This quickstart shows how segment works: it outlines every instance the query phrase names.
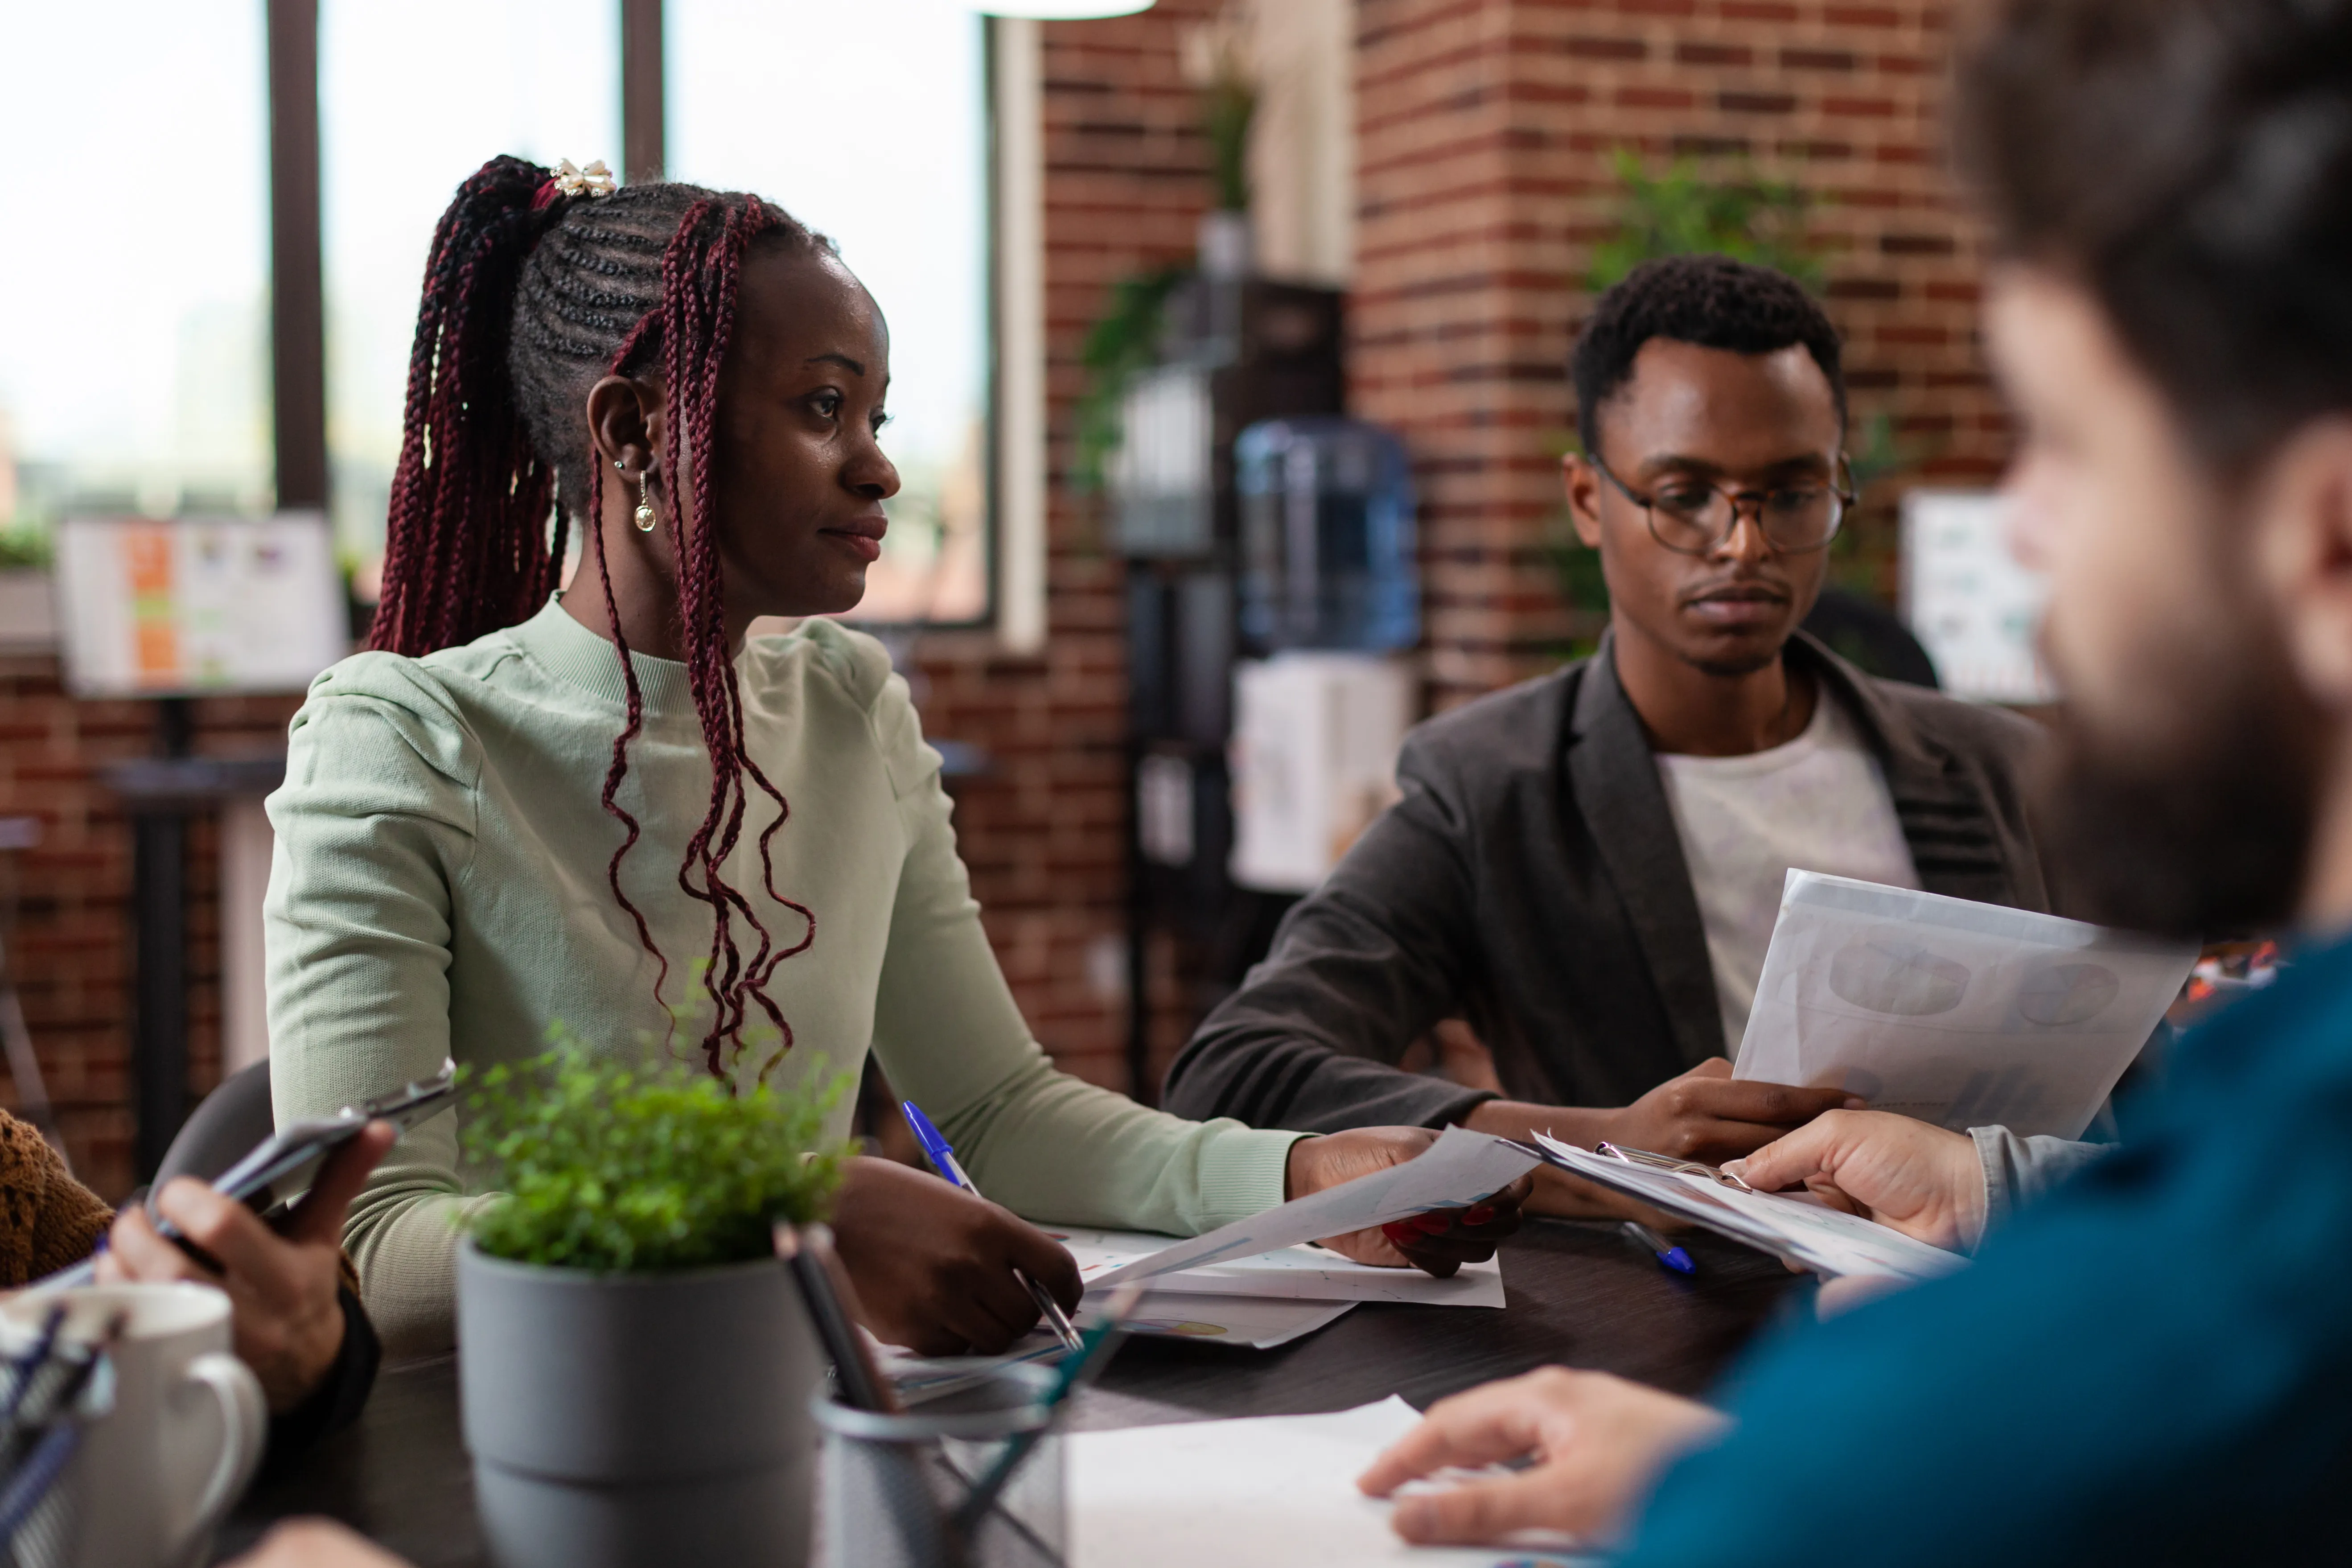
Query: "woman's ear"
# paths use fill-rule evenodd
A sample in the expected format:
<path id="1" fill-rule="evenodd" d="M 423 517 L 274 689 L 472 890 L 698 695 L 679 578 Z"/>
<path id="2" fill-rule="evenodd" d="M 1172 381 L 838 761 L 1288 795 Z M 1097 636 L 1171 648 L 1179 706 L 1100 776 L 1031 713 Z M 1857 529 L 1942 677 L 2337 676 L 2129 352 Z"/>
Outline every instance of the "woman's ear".
<path id="1" fill-rule="evenodd" d="M 1570 453 L 1561 458 L 1563 488 L 1570 507 L 1572 524 L 1580 542 L 1588 548 L 1599 550 L 1603 534 L 1599 511 L 1601 479 L 1595 467 L 1580 456 Z"/>
<path id="2" fill-rule="evenodd" d="M 597 382 L 588 395 L 586 411 L 592 442 L 599 463 L 614 464 L 630 476 L 641 476 L 659 468 L 665 453 L 666 416 L 661 388 L 650 382 L 610 374 Z"/>
<path id="3" fill-rule="evenodd" d="M 2253 495 L 2260 584 L 2278 616 L 2290 658 L 2312 699 L 2331 712 L 2352 717 L 2352 417 L 2317 421 L 2294 437 L 2271 458 Z"/>

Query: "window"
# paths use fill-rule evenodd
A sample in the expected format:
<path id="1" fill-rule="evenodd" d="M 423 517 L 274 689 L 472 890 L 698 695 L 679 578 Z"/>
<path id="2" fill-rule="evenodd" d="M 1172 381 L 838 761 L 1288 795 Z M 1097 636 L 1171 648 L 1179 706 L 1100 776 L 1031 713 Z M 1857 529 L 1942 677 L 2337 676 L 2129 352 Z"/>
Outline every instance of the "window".
<path id="1" fill-rule="evenodd" d="M 320 22 L 323 255 L 327 302 L 328 412 L 333 520 L 345 548 L 365 556 L 381 552 L 391 473 L 398 455 L 409 353 L 429 240 L 458 183 L 493 155 L 508 152 L 551 166 L 561 158 L 620 165 L 619 35 L 614 0 L 323 0 Z"/>
<path id="2" fill-rule="evenodd" d="M 272 492 L 268 331 L 267 107 L 261 5 L 254 0 L 120 0 L 107 5 L 12 5 L 0 13 L 0 55 L 16 65 L 0 99 L 0 142 L 16 151 L 7 166 L 8 243 L 0 248 L 0 298 L 8 300 L 8 326 L 0 334 L 0 520 L 43 527 L 69 512 L 267 511 Z"/>
<path id="3" fill-rule="evenodd" d="M 668 176 L 717 188 L 758 191 L 832 239 L 884 310 L 891 330 L 892 382 L 885 441 L 905 486 L 889 509 L 892 527 L 856 618 L 873 622 L 951 624 L 981 621 L 990 610 L 988 472 L 988 131 L 983 23 L 967 5 L 934 0 L 667 0 L 665 42 Z"/>

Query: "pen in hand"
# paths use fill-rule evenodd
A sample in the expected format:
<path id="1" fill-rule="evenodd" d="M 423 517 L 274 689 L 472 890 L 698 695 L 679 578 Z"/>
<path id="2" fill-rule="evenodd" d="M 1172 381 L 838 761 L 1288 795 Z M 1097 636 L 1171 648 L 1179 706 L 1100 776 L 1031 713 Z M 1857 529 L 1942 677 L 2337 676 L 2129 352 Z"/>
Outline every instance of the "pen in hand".
<path id="1" fill-rule="evenodd" d="M 942 1178 L 977 1197 L 981 1194 L 956 1159 L 951 1145 L 912 1100 L 901 1101 L 904 1116 L 930 1164 Z M 1048 1290 L 1024 1272 L 1015 1269 L 1015 1276 L 1039 1308 L 1045 1324 L 1067 1350 L 1079 1351 L 1083 1342 L 1068 1317 Z"/>

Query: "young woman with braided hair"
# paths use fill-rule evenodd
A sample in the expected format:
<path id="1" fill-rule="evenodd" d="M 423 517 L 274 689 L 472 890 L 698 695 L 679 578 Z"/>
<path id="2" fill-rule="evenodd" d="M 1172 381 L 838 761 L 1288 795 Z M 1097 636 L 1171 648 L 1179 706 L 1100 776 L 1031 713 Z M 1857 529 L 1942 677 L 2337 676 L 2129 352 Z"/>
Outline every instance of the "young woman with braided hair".
<path id="1" fill-rule="evenodd" d="M 530 1055 L 557 1019 L 600 1050 L 655 1040 L 724 1079 L 784 1083 L 858 1068 L 869 1046 L 897 1086 L 932 1113 L 992 1198 L 1038 1219 L 1193 1233 L 1418 1152 L 1432 1133 L 1389 1128 L 1318 1138 L 1169 1118 L 1056 1073 L 1028 1034 L 996 965 L 958 857 L 938 762 L 879 644 L 819 618 L 786 637 L 749 637 L 755 616 L 822 616 L 856 605 L 899 480 L 879 445 L 889 342 L 878 309 L 825 242 L 761 199 L 668 183 L 615 190 L 501 157 L 468 178 L 434 235 L 409 383 L 405 439 L 391 497 L 384 590 L 370 649 L 322 674 L 292 726 L 287 784 L 268 803 L 278 842 L 268 909 L 274 1097 L 281 1119 L 314 1113 L 457 1060 L 487 1063 Z M 999 1349 L 1036 1320 L 1017 1268 L 1074 1306 L 1079 1283 L 1067 1253 L 1013 1213 L 887 1161 L 854 1160 L 835 1223 L 872 1328 L 926 1352 Z M 405 1137 L 354 1205 L 345 1238 L 390 1351 L 426 1350 L 451 1338 L 456 1213 L 481 1202 L 446 1117 Z M 1486 1253 L 1517 1217 L 1511 1196 L 1473 1227 L 1340 1238 L 1350 1255 L 1442 1270 Z M 669 1011 L 699 989 L 709 998 L 691 1026 L 674 1029 Z M 575 530 L 583 559 L 568 593 L 556 587 Z"/>

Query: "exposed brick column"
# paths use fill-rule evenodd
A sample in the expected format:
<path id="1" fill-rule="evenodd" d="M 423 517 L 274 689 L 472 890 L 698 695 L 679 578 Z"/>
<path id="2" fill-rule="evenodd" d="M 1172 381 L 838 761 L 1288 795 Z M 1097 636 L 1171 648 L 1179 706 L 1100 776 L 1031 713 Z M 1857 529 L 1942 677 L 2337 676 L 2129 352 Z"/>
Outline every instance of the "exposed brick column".
<path id="1" fill-rule="evenodd" d="M 1831 310 L 1847 337 L 1858 414 L 1885 409 L 1926 459 L 1918 473 L 1944 482 L 1983 482 L 2005 452 L 2005 426 L 1988 385 L 1974 333 L 1979 237 L 1945 177 L 1940 135 L 1951 7 L 1916 0 L 1866 5 L 1749 0 L 1358 0 L 1359 230 L 1351 385 L 1358 411 L 1406 434 L 1423 486 L 1432 697 L 1442 706 L 1549 667 L 1568 633 L 1541 551 L 1559 508 L 1553 452 L 1573 426 L 1562 361 L 1589 301 L 1580 286 L 1595 243 L 1609 235 L 1619 196 L 1611 154 L 1630 146 L 1656 164 L 1679 153 L 1753 161 L 1821 197 L 1814 227 L 1828 253 Z M 1887 495 L 1873 507 L 1883 555 Z"/>
<path id="2" fill-rule="evenodd" d="M 1126 798 L 1123 565 L 1105 550 L 1099 499 L 1074 494 L 1069 485 L 1073 404 L 1087 388 L 1078 350 L 1118 279 L 1191 259 L 1208 194 L 1206 148 L 1179 59 L 1184 28 L 1217 14 L 1215 0 L 1165 0 L 1139 16 L 1044 26 L 1046 323 L 1049 407 L 1048 640 L 1040 657 L 1014 660 L 992 654 L 984 638 L 931 637 L 919 650 L 926 731 L 982 746 L 996 762 L 993 775 L 958 786 L 958 835 L 992 942 L 1027 1021 L 1063 1068 L 1092 1080 L 1124 1088 L 1125 1000 L 1116 989 L 1118 947 L 1093 955 L 1115 960 L 1090 974 L 1090 949 L 1124 932 Z M 1164 1031 L 1170 1049 L 1192 1021 L 1171 1002 Z"/>

